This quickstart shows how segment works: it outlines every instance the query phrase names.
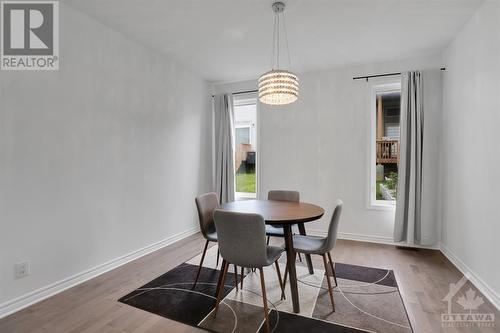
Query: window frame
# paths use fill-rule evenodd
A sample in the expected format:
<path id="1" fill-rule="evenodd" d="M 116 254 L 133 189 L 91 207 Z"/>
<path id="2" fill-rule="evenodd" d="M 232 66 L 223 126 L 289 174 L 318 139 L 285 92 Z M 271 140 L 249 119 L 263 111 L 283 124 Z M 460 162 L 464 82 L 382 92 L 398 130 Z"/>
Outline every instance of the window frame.
<path id="1" fill-rule="evenodd" d="M 377 95 L 381 93 L 388 93 L 401 92 L 401 82 L 399 82 L 383 83 L 374 85 L 371 89 L 370 112 L 370 127 L 369 146 L 368 187 L 368 198 L 367 203 L 368 209 L 394 211 L 396 207 L 396 200 L 392 201 L 384 200 L 376 200 L 376 141 L 377 119 Z"/>

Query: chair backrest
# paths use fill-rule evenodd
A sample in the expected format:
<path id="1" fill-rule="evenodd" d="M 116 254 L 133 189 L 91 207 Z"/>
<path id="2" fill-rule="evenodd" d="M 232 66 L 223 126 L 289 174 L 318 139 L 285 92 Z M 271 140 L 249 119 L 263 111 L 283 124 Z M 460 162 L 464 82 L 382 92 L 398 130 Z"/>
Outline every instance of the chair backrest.
<path id="1" fill-rule="evenodd" d="M 343 203 L 339 198 L 336 202 L 336 206 L 335 206 L 329 226 L 325 244 L 326 250 L 326 251 L 330 251 L 334 248 L 337 238 L 338 227 Z"/>
<path id="2" fill-rule="evenodd" d="M 256 268 L 265 266 L 267 262 L 267 250 L 264 218 L 258 214 L 252 214 L 232 212 L 216 209 L 214 213 L 214 219 L 217 231 L 218 239 L 218 244 L 221 256 L 229 263 L 248 268 Z"/>
<path id="3" fill-rule="evenodd" d="M 268 192 L 268 200 L 287 201 L 295 202 L 299 202 L 300 200 L 300 193 L 297 191 L 274 190 L 273 190 L 272 190 Z"/>
<path id="4" fill-rule="evenodd" d="M 213 217 L 213 212 L 219 205 L 218 197 L 216 193 L 211 192 L 202 195 L 195 198 L 199 219 L 200 228 L 202 233 L 205 238 L 207 234 L 215 232 L 215 227 Z"/>

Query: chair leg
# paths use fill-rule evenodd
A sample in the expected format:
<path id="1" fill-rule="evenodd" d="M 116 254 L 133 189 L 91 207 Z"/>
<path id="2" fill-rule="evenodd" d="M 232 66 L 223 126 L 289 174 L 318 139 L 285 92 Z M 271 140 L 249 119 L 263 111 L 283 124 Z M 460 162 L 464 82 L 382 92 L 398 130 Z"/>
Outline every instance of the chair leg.
<path id="1" fill-rule="evenodd" d="M 267 236 L 267 243 L 265 244 L 269 245 L 270 240 L 270 236 Z"/>
<path id="2" fill-rule="evenodd" d="M 222 274 L 222 278 L 220 282 L 219 289 L 219 291 L 217 297 L 214 313 L 214 317 L 217 314 L 218 308 L 222 298 L 222 296 L 224 292 L 224 287 L 228 269 L 229 267 L 229 263 L 225 262 L 225 264 L 221 271 L 220 274 Z"/>
<path id="3" fill-rule="evenodd" d="M 261 285 L 263 302 L 265 318 L 266 330 L 267 333 L 270 333 L 270 328 L 268 314 L 267 298 L 266 291 L 263 268 L 259 268 L 260 274 Z"/>
<path id="4" fill-rule="evenodd" d="M 280 268 L 278 262 L 278 260 L 276 260 L 275 263 L 277 273 L 280 286 L 281 290 L 281 300 L 287 299 L 285 297 L 283 281 L 281 275 Z"/>
<path id="5" fill-rule="evenodd" d="M 205 244 L 204 248 L 200 262 L 199 266 L 195 280 L 195 281 L 192 287 L 194 289 L 196 286 L 202 267 L 202 266 L 205 256 L 209 242 L 208 239 Z"/>
<path id="6" fill-rule="evenodd" d="M 241 271 L 240 280 L 241 280 L 240 289 L 243 289 L 243 285 L 244 273 L 244 267 L 241 267 Z"/>
<path id="7" fill-rule="evenodd" d="M 288 259 L 285 267 L 285 270 L 283 280 L 283 284 L 285 288 L 286 285 L 287 277 L 288 273 Z"/>
<path id="8" fill-rule="evenodd" d="M 298 257 L 300 262 L 302 263 L 302 258 L 300 253 L 298 253 Z M 295 233 L 294 234 L 295 236 Z"/>
<path id="9" fill-rule="evenodd" d="M 300 253 L 298 253 L 298 257 L 300 262 L 302 262 L 302 258 Z M 295 233 L 294 234 L 295 236 Z"/>
<path id="10" fill-rule="evenodd" d="M 287 257 L 287 264 L 285 270 L 283 282 L 283 288 L 285 288 L 288 274 L 288 260 L 289 260 Z M 295 251 L 292 259 L 292 262 L 295 262 L 296 258 L 296 254 L 297 254 Z"/>
<path id="11" fill-rule="evenodd" d="M 330 278 L 328 274 L 327 275 L 328 266 L 326 256 L 327 255 L 323 254 L 322 255 L 325 271 L 325 276 L 327 280 L 328 285 L 328 289 L 331 303 L 332 304 L 333 312 L 335 312 L 335 306 L 333 297 L 333 293 Z"/>
<path id="12" fill-rule="evenodd" d="M 333 263 L 330 252 L 326 253 L 328 254 L 328 258 L 330 262 L 330 265 L 332 272 L 335 284 L 335 287 L 339 286 L 338 285 L 336 275 L 335 269 Z"/>
<path id="13" fill-rule="evenodd" d="M 235 282 L 236 291 L 238 291 L 238 276 L 237 267 L 236 265 L 232 265 L 234 266 L 234 272 L 235 278 L 234 276 Z"/>
<path id="14" fill-rule="evenodd" d="M 220 255 L 219 250 L 218 248 L 217 252 L 216 267 L 217 268 L 219 264 L 219 259 Z"/>

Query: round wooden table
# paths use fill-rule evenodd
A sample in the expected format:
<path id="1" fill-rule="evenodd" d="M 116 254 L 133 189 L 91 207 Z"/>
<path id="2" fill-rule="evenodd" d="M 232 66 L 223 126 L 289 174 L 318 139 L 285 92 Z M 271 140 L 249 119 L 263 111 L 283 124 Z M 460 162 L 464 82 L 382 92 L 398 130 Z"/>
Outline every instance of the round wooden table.
<path id="1" fill-rule="evenodd" d="M 292 225 L 297 224 L 301 235 L 306 235 L 304 223 L 316 220 L 320 218 L 324 215 L 324 209 L 316 205 L 302 202 L 294 202 L 267 200 L 244 200 L 231 202 L 222 205 L 218 208 L 228 211 L 247 213 L 256 213 L 262 215 L 266 223 L 271 225 L 276 224 L 283 226 L 287 258 L 293 258 L 293 240 Z M 287 260 L 288 268 L 290 279 L 290 286 L 292 297 L 293 309 L 295 313 L 300 313 L 300 307 L 298 295 L 297 280 L 295 264 L 292 260 Z M 314 274 L 310 255 L 306 255 L 307 266 L 310 274 Z"/>

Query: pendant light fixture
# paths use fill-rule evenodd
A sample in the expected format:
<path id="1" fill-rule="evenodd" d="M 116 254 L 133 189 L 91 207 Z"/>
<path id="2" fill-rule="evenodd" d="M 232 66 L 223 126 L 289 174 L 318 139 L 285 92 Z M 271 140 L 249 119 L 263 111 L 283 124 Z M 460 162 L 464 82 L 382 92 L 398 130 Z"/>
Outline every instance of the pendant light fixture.
<path id="1" fill-rule="evenodd" d="M 284 36 L 284 42 L 285 42 L 289 68 L 291 67 L 291 63 L 288 45 L 284 13 L 285 4 L 282 2 L 275 2 L 272 6 L 275 15 L 273 35 L 272 56 L 272 70 L 265 73 L 259 78 L 259 99 L 262 103 L 272 105 L 283 105 L 292 103 L 298 99 L 299 87 L 298 76 L 289 70 L 280 69 L 280 14 L 282 17 Z"/>

